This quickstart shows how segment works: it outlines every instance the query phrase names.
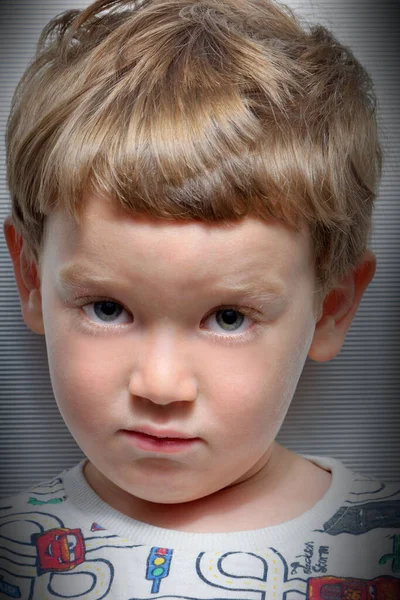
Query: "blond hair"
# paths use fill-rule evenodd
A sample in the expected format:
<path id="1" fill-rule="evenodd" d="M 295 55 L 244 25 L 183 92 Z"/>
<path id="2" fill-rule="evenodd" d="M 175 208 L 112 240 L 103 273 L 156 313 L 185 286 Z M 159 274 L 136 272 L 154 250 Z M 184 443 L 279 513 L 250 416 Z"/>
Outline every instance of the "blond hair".
<path id="1" fill-rule="evenodd" d="M 357 59 L 324 26 L 303 24 L 288 6 L 268 0 L 98 0 L 84 10 L 68 10 L 47 23 L 40 37 L 35 58 L 21 79 L 14 94 L 6 137 L 8 183 L 12 199 L 11 213 L 14 226 L 24 241 L 25 257 L 40 265 L 45 217 L 61 202 L 79 224 L 86 192 L 110 198 L 130 214 L 143 214 L 162 219 L 200 220 L 212 223 L 236 221 L 247 215 L 284 222 L 298 232 L 304 223 L 308 228 L 314 253 L 317 285 L 324 297 L 358 262 L 367 245 L 371 229 L 372 212 L 382 168 L 382 152 L 377 135 L 376 102 L 370 77 Z"/>

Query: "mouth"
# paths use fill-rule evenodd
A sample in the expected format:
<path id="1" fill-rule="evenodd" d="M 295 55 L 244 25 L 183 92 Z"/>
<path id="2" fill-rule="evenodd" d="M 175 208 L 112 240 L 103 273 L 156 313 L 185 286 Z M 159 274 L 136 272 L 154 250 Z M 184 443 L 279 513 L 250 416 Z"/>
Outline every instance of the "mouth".
<path id="1" fill-rule="evenodd" d="M 123 430 L 129 433 L 137 433 L 145 435 L 149 437 L 155 438 L 163 440 L 184 440 L 197 439 L 193 436 L 188 436 L 187 434 L 171 429 L 157 430 L 150 427 L 144 427 L 140 427 L 130 430 Z"/>
<path id="2" fill-rule="evenodd" d="M 199 443 L 200 438 L 190 438 L 176 432 L 161 435 L 160 432 L 156 435 L 137 430 L 122 430 L 125 437 L 139 449 L 158 452 L 172 453 L 181 452 L 190 449 Z"/>

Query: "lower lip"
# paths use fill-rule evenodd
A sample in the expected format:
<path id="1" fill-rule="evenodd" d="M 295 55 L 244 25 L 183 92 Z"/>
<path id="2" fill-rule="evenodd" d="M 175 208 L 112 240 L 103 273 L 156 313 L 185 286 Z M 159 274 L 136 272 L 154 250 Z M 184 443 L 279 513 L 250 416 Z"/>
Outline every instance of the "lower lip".
<path id="1" fill-rule="evenodd" d="M 137 432 L 123 430 L 123 432 L 137 448 L 149 451 L 160 452 L 168 454 L 172 454 L 186 451 L 190 449 L 199 442 L 199 438 L 184 439 L 178 438 L 159 438 Z"/>

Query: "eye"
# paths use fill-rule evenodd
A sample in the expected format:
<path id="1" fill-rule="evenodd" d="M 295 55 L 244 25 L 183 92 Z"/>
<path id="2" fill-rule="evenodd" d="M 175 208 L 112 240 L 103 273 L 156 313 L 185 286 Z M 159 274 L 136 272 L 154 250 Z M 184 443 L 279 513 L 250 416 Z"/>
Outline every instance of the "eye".
<path id="1" fill-rule="evenodd" d="M 222 331 L 226 333 L 235 332 L 241 333 L 240 329 L 246 320 L 251 322 L 251 319 L 246 314 L 245 309 L 238 310 L 237 308 L 230 307 L 224 308 L 222 307 L 212 313 L 205 319 L 205 323 L 208 323 L 211 327 L 216 324 L 218 326 L 212 330 L 218 333 Z M 249 328 L 245 326 L 245 330 Z"/>
<path id="2" fill-rule="evenodd" d="M 262 331 L 260 313 L 249 307 L 243 306 L 227 305 L 220 306 L 208 314 L 200 324 L 200 328 L 207 329 L 207 334 L 214 337 L 215 341 L 230 343 L 249 341 L 254 338 Z M 86 328 L 102 328 L 106 331 L 111 329 L 117 333 L 125 330 L 124 325 L 131 323 L 133 319 L 132 314 L 119 303 L 110 298 L 92 297 L 80 298 L 78 305 L 87 315 L 87 319 L 80 320 L 81 325 Z M 123 312 L 128 316 L 128 320 L 119 319 Z M 106 323 L 111 324 L 108 328 Z"/>
<path id="3" fill-rule="evenodd" d="M 115 324 L 116 320 L 123 312 L 127 312 L 122 305 L 114 301 L 110 300 L 103 300 L 99 299 L 88 303 L 82 306 L 82 308 L 91 320 L 92 318 L 95 322 L 94 315 L 104 323 L 110 323 Z"/>

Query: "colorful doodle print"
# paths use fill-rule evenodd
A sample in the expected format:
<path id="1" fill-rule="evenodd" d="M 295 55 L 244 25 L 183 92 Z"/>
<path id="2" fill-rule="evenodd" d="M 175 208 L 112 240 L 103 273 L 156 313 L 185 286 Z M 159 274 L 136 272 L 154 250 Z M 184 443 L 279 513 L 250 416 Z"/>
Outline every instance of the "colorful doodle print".
<path id="1" fill-rule="evenodd" d="M 355 493 L 338 512 L 307 540 L 299 540 L 297 546 L 280 550 L 271 546 L 247 551 L 196 551 L 189 548 L 184 550 L 155 544 L 150 546 L 112 534 L 98 521 L 81 522 L 82 514 L 75 518 L 73 508 L 68 506 L 68 498 L 61 479 L 55 479 L 30 491 L 25 500 L 25 510 L 20 501 L 14 509 L 8 498 L 0 509 L 0 600 L 18 598 L 22 600 L 100 600 L 104 598 L 119 600 L 306 600 L 400 600 L 400 594 L 400 546 L 400 533 L 389 529 L 391 522 L 397 523 L 400 492 L 392 487 L 391 492 L 371 480 L 371 486 L 361 494 Z M 372 576 L 346 577 L 332 559 L 339 539 L 346 539 L 343 548 L 349 548 L 349 540 L 357 540 L 363 535 L 375 535 L 380 532 L 379 549 L 375 550 Z M 354 559 L 354 571 L 359 567 Z"/>

